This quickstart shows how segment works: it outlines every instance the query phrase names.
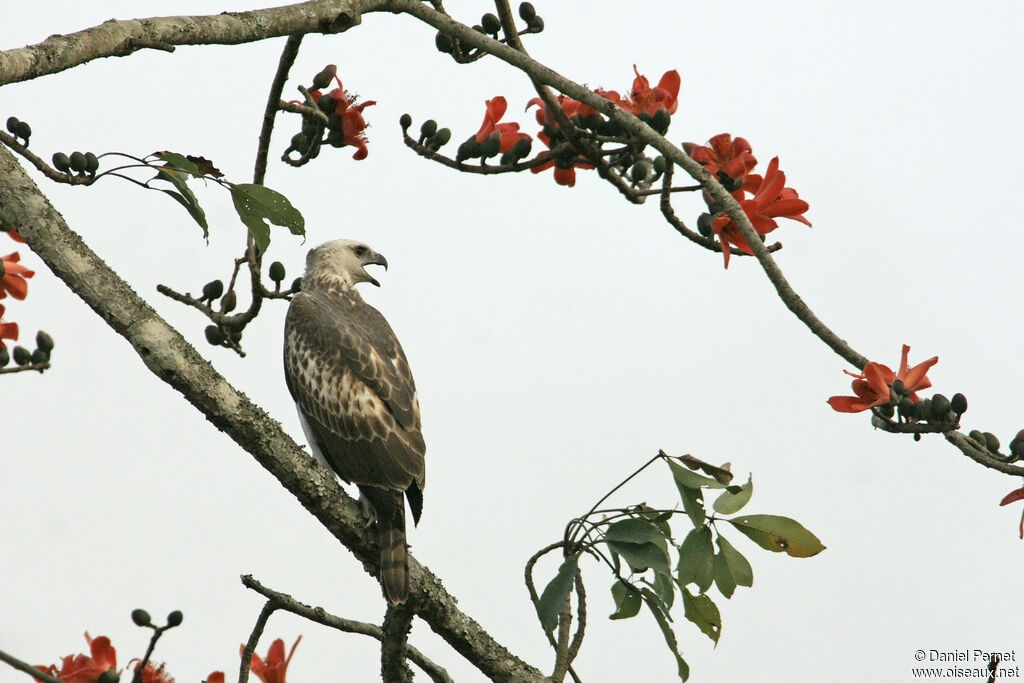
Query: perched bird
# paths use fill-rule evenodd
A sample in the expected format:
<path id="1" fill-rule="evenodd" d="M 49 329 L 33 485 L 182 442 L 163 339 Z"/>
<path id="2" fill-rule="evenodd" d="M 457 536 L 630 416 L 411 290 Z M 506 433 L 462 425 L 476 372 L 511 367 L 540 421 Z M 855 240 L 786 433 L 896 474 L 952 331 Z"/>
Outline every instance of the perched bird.
<path id="1" fill-rule="evenodd" d="M 381 553 L 381 579 L 387 599 L 392 604 L 404 603 L 410 593 L 405 518 L 405 497 L 417 524 L 420 518 L 425 482 L 425 446 L 421 431 L 420 411 L 414 381 L 402 348 L 386 319 L 360 296 L 355 287 L 360 281 L 380 285 L 364 268 L 371 263 L 387 267 L 386 259 L 364 244 L 349 240 L 332 240 L 309 251 L 300 292 L 293 297 L 286 316 L 284 335 L 284 361 L 286 381 L 313 455 L 346 482 L 358 485 L 363 498 L 372 505 Z"/>

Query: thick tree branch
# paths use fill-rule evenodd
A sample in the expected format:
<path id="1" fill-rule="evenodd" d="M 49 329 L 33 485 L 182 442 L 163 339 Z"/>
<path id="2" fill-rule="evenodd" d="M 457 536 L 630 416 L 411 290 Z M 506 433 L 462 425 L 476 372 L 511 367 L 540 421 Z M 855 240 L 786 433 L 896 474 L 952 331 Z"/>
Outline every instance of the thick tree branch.
<path id="1" fill-rule="evenodd" d="M 358 505 L 344 493 L 332 475 L 303 452 L 279 424 L 235 388 L 95 254 L 68 226 L 5 146 L 0 146 L 0 203 L 29 246 L 51 270 L 137 352 L 149 370 L 180 393 L 212 423 L 247 451 L 375 575 L 380 552 L 368 540 Z M 509 652 L 460 609 L 437 577 L 410 556 L 410 608 L 450 645 L 494 681 L 542 681 L 544 675 Z"/>

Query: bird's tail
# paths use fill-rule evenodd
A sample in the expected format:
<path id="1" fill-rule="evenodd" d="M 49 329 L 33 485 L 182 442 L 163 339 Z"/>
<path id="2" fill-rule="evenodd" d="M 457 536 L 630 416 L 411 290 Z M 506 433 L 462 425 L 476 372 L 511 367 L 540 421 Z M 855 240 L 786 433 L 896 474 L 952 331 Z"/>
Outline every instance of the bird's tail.
<path id="1" fill-rule="evenodd" d="M 399 508 L 401 517 L 401 526 L 394 524 L 392 520 L 378 519 L 378 542 L 381 553 L 380 563 L 381 569 L 381 578 L 388 601 L 392 604 L 402 604 L 407 600 L 409 593 L 409 580 L 408 557 L 406 538 L 404 527 L 404 504 Z M 399 498 L 400 504 L 405 503 Z"/>

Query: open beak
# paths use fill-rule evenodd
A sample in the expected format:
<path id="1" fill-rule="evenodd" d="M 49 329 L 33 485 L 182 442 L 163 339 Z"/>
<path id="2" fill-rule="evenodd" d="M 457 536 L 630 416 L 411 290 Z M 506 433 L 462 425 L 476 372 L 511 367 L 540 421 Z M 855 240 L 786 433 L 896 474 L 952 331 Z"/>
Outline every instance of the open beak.
<path id="1" fill-rule="evenodd" d="M 365 271 L 365 266 L 373 264 L 383 266 L 386 271 L 388 267 L 388 263 L 385 257 L 378 253 L 374 252 L 371 258 L 364 262 L 364 273 Z M 379 287 L 380 285 L 378 281 L 367 273 L 368 281 L 372 284 Z"/>

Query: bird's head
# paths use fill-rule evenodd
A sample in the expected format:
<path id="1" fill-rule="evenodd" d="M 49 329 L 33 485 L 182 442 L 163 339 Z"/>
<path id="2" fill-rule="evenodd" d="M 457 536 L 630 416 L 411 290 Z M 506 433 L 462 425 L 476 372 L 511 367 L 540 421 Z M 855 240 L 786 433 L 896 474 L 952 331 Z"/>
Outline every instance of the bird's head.
<path id="1" fill-rule="evenodd" d="M 368 246 L 358 241 L 340 239 L 327 242 L 309 251 L 306 261 L 305 281 L 327 280 L 339 282 L 350 287 L 360 282 L 369 282 L 376 286 L 380 286 L 378 281 L 365 270 L 365 266 L 371 264 L 380 265 L 387 269 L 387 260 Z"/>

